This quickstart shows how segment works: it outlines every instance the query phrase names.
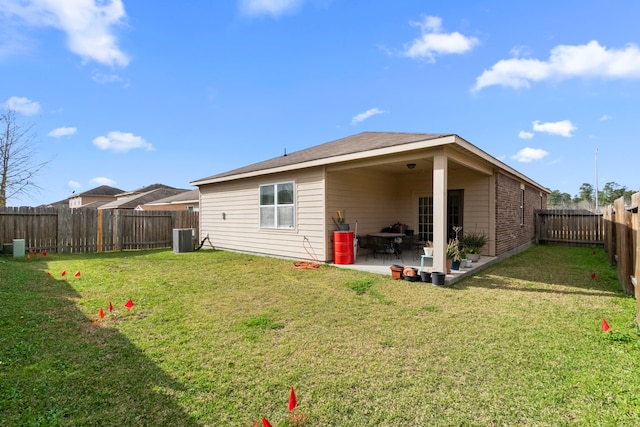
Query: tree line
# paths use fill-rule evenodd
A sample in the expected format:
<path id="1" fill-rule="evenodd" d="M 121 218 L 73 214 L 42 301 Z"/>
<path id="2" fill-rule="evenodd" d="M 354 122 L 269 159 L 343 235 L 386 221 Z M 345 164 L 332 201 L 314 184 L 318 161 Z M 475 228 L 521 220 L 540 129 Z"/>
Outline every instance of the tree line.
<path id="1" fill-rule="evenodd" d="M 557 190 L 553 190 L 547 197 L 547 205 L 550 207 L 559 207 L 571 209 L 575 209 L 579 208 L 586 209 L 592 209 L 596 207 L 596 191 L 592 185 L 588 183 L 583 183 L 580 187 L 577 195 L 572 196 L 568 193 Z M 626 186 L 622 186 L 615 182 L 609 182 L 604 185 L 602 189 L 597 191 L 598 206 L 605 206 L 611 204 L 620 197 L 624 197 L 626 203 L 631 202 L 631 197 L 636 191 L 628 189 Z"/>

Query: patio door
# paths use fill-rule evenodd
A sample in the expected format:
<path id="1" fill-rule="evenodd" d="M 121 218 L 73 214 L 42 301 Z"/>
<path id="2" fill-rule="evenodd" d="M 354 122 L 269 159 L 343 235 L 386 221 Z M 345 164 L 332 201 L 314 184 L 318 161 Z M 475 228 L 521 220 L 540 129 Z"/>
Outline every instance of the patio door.
<path id="1" fill-rule="evenodd" d="M 449 190 L 447 197 L 447 234 L 449 239 L 454 238 L 456 233 L 452 230 L 454 226 L 463 226 L 464 190 Z M 433 196 L 420 196 L 418 199 L 418 237 L 420 241 L 433 241 Z"/>

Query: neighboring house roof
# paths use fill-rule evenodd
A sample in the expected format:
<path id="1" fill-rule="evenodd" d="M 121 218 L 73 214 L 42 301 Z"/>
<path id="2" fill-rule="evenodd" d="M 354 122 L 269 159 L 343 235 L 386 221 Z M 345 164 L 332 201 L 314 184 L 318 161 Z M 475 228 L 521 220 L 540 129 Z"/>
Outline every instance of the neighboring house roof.
<path id="1" fill-rule="evenodd" d="M 455 134 L 412 133 L 390 132 L 363 132 L 351 136 L 315 146 L 268 160 L 218 174 L 191 182 L 191 185 L 197 186 L 272 173 L 295 170 L 309 167 L 327 165 L 346 161 L 359 160 L 374 157 L 436 147 L 446 145 L 454 145 L 467 154 L 488 162 L 510 173 L 548 193 L 549 190 Z"/>
<path id="2" fill-rule="evenodd" d="M 85 208 L 98 208 L 104 205 L 104 204 L 111 203 L 110 201 L 94 201 L 86 204 L 84 204 L 80 207 Z"/>
<path id="3" fill-rule="evenodd" d="M 150 185 L 146 186 L 136 189 L 130 191 L 122 192 L 115 195 L 119 198 L 126 197 L 137 194 L 147 193 L 150 191 L 158 189 L 168 189 L 182 191 L 187 191 L 183 189 L 178 189 L 162 184 L 157 183 Z"/>
<path id="4" fill-rule="evenodd" d="M 148 203 L 167 197 L 172 196 L 185 191 L 184 189 L 176 189 L 171 187 L 163 186 L 163 187 L 150 190 L 142 193 L 134 194 L 125 197 L 121 197 L 114 201 L 105 204 L 99 207 L 99 209 L 134 209 L 139 205 Z"/>
<path id="5" fill-rule="evenodd" d="M 198 188 L 193 190 L 185 190 L 180 193 L 154 201 L 146 204 L 148 205 L 159 205 L 168 204 L 191 203 L 199 203 L 199 192 Z"/>
<path id="6" fill-rule="evenodd" d="M 75 194 L 71 197 L 86 196 L 114 196 L 123 192 L 124 190 L 109 186 L 103 185 L 98 187 L 91 189 L 81 193 Z"/>

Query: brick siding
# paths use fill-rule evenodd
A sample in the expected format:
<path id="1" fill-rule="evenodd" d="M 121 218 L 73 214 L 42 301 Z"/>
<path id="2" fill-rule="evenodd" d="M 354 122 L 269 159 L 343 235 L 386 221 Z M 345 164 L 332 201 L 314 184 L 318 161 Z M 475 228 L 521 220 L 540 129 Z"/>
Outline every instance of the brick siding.
<path id="1" fill-rule="evenodd" d="M 525 184 L 524 189 L 524 219 L 521 218 L 521 202 L 522 198 L 521 181 L 512 178 L 497 172 L 496 177 L 496 193 L 497 197 L 496 216 L 496 254 L 499 255 L 535 240 L 535 209 L 546 209 L 546 193 L 542 193 L 540 197 L 540 191 Z"/>

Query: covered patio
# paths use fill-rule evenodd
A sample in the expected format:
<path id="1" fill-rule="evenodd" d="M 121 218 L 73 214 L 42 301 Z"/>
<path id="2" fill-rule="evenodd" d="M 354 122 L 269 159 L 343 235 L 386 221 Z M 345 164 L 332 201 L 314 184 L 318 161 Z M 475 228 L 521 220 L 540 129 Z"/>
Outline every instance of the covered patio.
<path id="1" fill-rule="evenodd" d="M 353 264 L 329 264 L 336 267 L 356 270 L 385 275 L 391 275 L 390 267 L 393 265 L 400 265 L 404 267 L 412 267 L 420 270 L 421 264 L 421 260 L 410 254 L 404 254 L 400 257 L 385 258 L 369 256 L 356 252 Z M 503 258 L 482 255 L 477 262 L 473 262 L 471 268 L 466 268 L 462 267 L 458 270 L 451 270 L 451 273 L 447 274 L 445 278 L 446 285 L 450 285 L 491 265 Z M 443 271 L 435 269 L 430 262 L 428 266 L 425 261 L 424 271 L 432 272 L 435 271 Z M 421 283 L 420 281 L 415 283 Z"/>

